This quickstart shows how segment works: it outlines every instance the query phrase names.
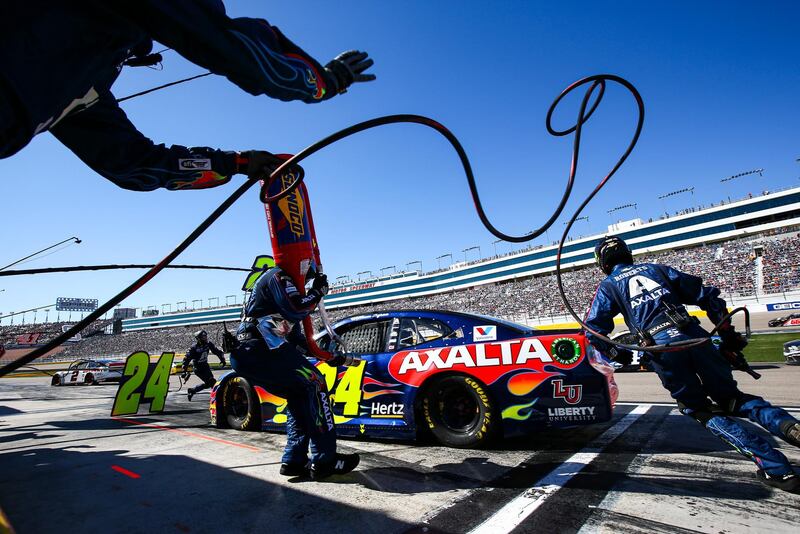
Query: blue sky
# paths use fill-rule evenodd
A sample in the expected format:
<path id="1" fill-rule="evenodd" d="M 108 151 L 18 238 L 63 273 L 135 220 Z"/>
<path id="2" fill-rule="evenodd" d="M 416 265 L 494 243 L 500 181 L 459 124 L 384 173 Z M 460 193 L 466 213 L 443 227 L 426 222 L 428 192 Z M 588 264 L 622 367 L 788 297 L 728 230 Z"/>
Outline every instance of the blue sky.
<path id="1" fill-rule="evenodd" d="M 123 108 L 143 133 L 162 143 L 293 152 L 353 122 L 391 113 L 413 113 L 432 116 L 455 132 L 469 153 L 489 217 L 505 232 L 522 233 L 543 223 L 557 202 L 567 175 L 572 138 L 550 138 L 543 125 L 549 103 L 568 83 L 595 73 L 615 73 L 632 81 L 643 95 L 647 111 L 642 138 L 628 162 L 586 211 L 590 221 L 577 224 L 576 233 L 603 232 L 611 221 L 606 209 L 636 201 L 640 217 L 656 216 L 665 208 L 657 195 L 694 185 L 694 197 L 680 195 L 665 205 L 670 210 L 800 183 L 798 134 L 800 74 L 797 63 L 796 25 L 800 12 L 797 2 L 410 2 L 283 2 L 227 1 L 229 16 L 264 17 L 322 63 L 348 48 L 364 49 L 375 59 L 376 82 L 355 86 L 346 94 L 315 106 L 250 96 L 220 76 L 209 77 L 126 102 Z M 436 257 L 449 252 L 463 259 L 462 249 L 480 244 L 483 255 L 492 253 L 494 237 L 480 226 L 454 153 L 443 139 L 421 126 L 401 125 L 358 135 L 325 150 L 304 162 L 325 270 L 333 278 L 422 259 L 424 270 L 436 267 Z M 91 171 L 47 133 L 12 158 L 1 160 L 4 226 L 1 265 L 75 234 L 84 242 L 25 266 L 32 267 L 102 263 L 147 263 L 161 259 L 237 186 L 242 177 L 223 187 L 205 191 L 136 193 L 120 189 Z M 600 110 L 587 126 L 574 196 L 549 235 L 554 239 L 567 215 L 613 164 L 628 142 L 635 121 L 634 104 L 623 90 L 611 86 Z M 177 260 L 248 267 L 255 255 L 270 252 L 265 220 L 254 189 Z M 0 313 L 53 303 L 58 296 L 107 299 L 132 280 L 137 271 L 0 278 Z M 132 308 L 238 294 L 244 276 L 237 273 L 164 272 L 124 303 Z M 203 71 L 174 52 L 165 52 L 164 71 L 126 68 L 113 89 L 117 97 Z M 556 121 L 563 125 L 573 122 L 578 98 L 566 101 Z M 762 166 L 766 172 L 721 184 L 719 179 Z M 500 243 L 497 252 L 509 250 L 510 244 Z"/>

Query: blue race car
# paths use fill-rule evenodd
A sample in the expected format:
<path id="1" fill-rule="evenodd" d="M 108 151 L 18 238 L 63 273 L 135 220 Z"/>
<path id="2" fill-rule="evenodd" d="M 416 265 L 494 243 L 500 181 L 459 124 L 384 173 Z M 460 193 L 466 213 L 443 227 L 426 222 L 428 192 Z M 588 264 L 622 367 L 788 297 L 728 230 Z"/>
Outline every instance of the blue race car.
<path id="1" fill-rule="evenodd" d="M 592 424 L 610 420 L 617 395 L 612 366 L 588 344 L 583 334 L 576 331 L 543 331 L 491 317 L 450 311 L 402 310 L 351 316 L 333 325 L 349 351 L 364 359 L 358 366 L 334 368 L 320 361 L 316 364 L 327 380 L 339 436 L 414 439 L 423 428 L 444 446 L 476 448 L 499 436 L 510 437 L 532 433 L 543 428 Z M 231 372 L 221 377 L 211 391 L 210 409 L 212 425 L 243 430 L 283 431 L 286 420 L 286 401 L 263 387 Z M 317 340 L 322 349 L 332 350 L 330 337 L 322 333 Z"/>

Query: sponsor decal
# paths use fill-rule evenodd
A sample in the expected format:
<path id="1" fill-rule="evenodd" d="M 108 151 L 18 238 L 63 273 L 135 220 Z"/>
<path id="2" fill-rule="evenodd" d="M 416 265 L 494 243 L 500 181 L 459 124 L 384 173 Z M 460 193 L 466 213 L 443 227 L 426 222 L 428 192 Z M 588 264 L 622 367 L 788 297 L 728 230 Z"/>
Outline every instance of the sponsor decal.
<path id="1" fill-rule="evenodd" d="M 298 193 L 296 189 L 277 202 L 278 206 L 285 218 L 291 231 L 297 238 L 301 238 L 305 235 L 306 231 L 304 223 L 304 203 L 302 198 Z M 289 173 L 281 175 L 281 191 L 289 187 L 296 177 L 292 174 Z"/>
<path id="2" fill-rule="evenodd" d="M 497 337 L 497 327 L 493 325 L 488 326 L 477 326 L 473 327 L 473 341 L 477 342 L 488 341 L 496 341 Z"/>
<path id="3" fill-rule="evenodd" d="M 377 284 L 373 283 L 366 283 L 362 284 L 359 284 L 348 286 L 341 288 L 337 288 L 329 290 L 329 295 L 341 293 L 358 290 L 364 289 L 368 289 L 373 287 Z"/>
<path id="4" fill-rule="evenodd" d="M 552 381 L 553 389 L 553 398 L 556 399 L 562 398 L 569 404 L 574 405 L 579 403 L 582 399 L 582 385 L 564 385 L 562 379 L 555 379 Z"/>
<path id="5" fill-rule="evenodd" d="M 178 166 L 180 170 L 212 170 L 211 160 L 207 158 L 197 158 L 193 159 L 178 159 Z"/>
<path id="6" fill-rule="evenodd" d="M 333 431 L 335 427 L 333 419 L 333 415 L 330 408 L 326 392 L 320 392 L 320 398 L 324 414 L 325 420 L 327 424 L 328 430 Z"/>
<path id="7" fill-rule="evenodd" d="M 461 345 L 423 350 L 405 350 L 396 353 L 389 362 L 388 369 L 395 381 L 417 387 L 429 376 L 438 372 L 454 369 L 466 370 L 486 384 L 492 384 L 500 377 L 511 371 L 536 369 L 541 372 L 546 364 L 552 364 L 560 368 L 571 368 L 578 364 L 565 365 L 555 361 L 538 337 L 517 339 L 469 345 Z"/>
<path id="8" fill-rule="evenodd" d="M 576 339 L 567 337 L 554 339 L 551 345 L 551 349 L 552 357 L 558 362 L 564 365 L 572 365 L 580 359 L 581 353 L 581 347 Z"/>
<path id="9" fill-rule="evenodd" d="M 635 267 L 629 269 L 612 278 L 616 281 L 620 281 L 627 278 L 644 271 L 648 268 L 644 266 L 639 266 Z"/>
<path id="10" fill-rule="evenodd" d="M 595 407 L 590 406 L 588 407 L 576 407 L 554 408 L 548 408 L 548 417 L 550 422 L 566 422 L 589 421 L 596 419 L 595 412 Z"/>
<path id="11" fill-rule="evenodd" d="M 386 403 L 381 403 L 375 402 L 371 404 L 369 415 L 375 418 L 404 418 L 404 404 L 398 402 Z"/>
<path id="12" fill-rule="evenodd" d="M 788 302 L 771 304 L 767 304 L 767 310 L 770 311 L 796 310 L 800 310 L 800 301 L 794 301 L 792 302 Z"/>
<path id="13" fill-rule="evenodd" d="M 628 282 L 629 296 L 631 308 L 635 308 L 644 303 L 656 300 L 662 296 L 671 293 L 665 288 L 661 287 L 658 283 L 647 277 L 639 275 L 631 276 Z"/>
<path id="14" fill-rule="evenodd" d="M 800 325 L 800 318 L 795 318 L 791 319 L 785 323 L 784 322 L 784 326 L 796 326 Z"/>

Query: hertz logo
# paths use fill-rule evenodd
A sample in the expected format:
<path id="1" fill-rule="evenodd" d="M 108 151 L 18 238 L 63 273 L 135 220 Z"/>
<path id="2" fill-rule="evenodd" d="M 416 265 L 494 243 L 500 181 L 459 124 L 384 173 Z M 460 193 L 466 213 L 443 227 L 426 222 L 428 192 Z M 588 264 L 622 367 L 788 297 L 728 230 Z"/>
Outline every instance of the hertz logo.
<path id="1" fill-rule="evenodd" d="M 306 232 L 303 222 L 303 216 L 304 206 L 302 197 L 297 192 L 297 188 L 278 202 L 278 206 L 286 219 L 292 232 L 296 237 L 300 238 L 304 236 Z M 281 190 L 289 187 L 294 180 L 294 174 L 288 173 L 281 176 Z"/>

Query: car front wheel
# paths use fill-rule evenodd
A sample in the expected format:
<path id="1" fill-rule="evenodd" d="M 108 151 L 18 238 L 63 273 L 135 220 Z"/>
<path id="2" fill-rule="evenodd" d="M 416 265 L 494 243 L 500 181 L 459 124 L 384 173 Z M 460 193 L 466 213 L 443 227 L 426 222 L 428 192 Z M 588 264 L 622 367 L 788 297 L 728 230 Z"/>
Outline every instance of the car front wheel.
<path id="1" fill-rule="evenodd" d="M 61 377 L 58 375 L 53 375 L 52 379 L 51 380 L 51 385 L 54 386 L 60 386 L 61 384 Z"/>
<path id="2" fill-rule="evenodd" d="M 495 407 L 484 386 L 474 378 L 462 375 L 451 375 L 436 379 L 425 391 L 422 402 L 422 412 L 424 420 L 434 437 L 443 445 L 460 448 L 479 448 L 489 443 L 499 428 L 499 421 L 496 415 Z"/>

